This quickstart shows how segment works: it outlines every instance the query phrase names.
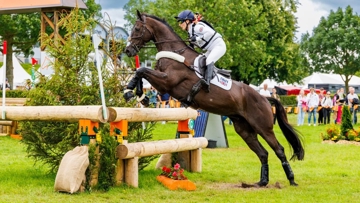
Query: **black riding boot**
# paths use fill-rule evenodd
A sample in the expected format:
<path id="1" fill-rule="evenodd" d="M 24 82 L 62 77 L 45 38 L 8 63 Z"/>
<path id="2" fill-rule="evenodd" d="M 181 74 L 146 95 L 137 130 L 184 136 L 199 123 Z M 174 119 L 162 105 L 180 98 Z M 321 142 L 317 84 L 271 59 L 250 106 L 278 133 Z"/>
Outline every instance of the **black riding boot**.
<path id="1" fill-rule="evenodd" d="M 208 63 L 206 70 L 204 74 L 204 79 L 205 79 L 203 83 L 204 84 L 202 84 L 205 89 L 206 92 L 209 92 L 210 90 L 210 82 L 212 78 L 214 69 L 214 62 L 213 62 L 209 64 Z"/>

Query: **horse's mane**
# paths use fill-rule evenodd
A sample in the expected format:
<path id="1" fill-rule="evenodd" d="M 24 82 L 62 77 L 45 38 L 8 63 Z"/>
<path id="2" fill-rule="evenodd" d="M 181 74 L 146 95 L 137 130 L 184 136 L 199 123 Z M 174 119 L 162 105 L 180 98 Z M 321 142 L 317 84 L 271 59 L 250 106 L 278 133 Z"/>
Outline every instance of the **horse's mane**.
<path id="1" fill-rule="evenodd" d="M 181 38 L 173 29 L 166 21 L 165 19 L 162 19 L 156 16 L 144 13 L 142 14 L 145 15 L 147 17 L 149 17 L 162 23 L 167 26 L 172 33 L 181 40 L 182 40 Z"/>

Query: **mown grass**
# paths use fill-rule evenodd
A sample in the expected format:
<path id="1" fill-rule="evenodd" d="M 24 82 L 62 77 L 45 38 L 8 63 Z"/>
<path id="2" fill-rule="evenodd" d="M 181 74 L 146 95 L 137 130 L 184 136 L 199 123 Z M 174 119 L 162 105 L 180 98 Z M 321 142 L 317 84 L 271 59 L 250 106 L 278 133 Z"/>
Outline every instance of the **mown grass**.
<path id="1" fill-rule="evenodd" d="M 303 135 L 306 155 L 304 161 L 290 162 L 295 175 L 295 179 L 299 186 L 295 187 L 290 186 L 280 163 L 273 152 L 266 143 L 262 142 L 269 153 L 270 179 L 269 188 L 238 188 L 242 182 L 253 183 L 259 181 L 260 169 L 260 164 L 255 154 L 247 147 L 245 143 L 234 131 L 232 127 L 225 122 L 225 126 L 230 147 L 226 149 L 203 149 L 203 173 L 186 173 L 189 179 L 195 182 L 198 190 L 192 192 L 180 191 L 170 191 L 157 182 L 155 178 L 161 172 L 154 169 L 155 161 L 139 174 L 139 188 L 133 188 L 125 186 L 114 187 L 107 193 L 94 191 L 90 193 L 74 194 L 72 195 L 54 192 L 53 187 L 56 174 L 47 174 L 45 166 L 34 165 L 34 161 L 26 157 L 24 146 L 19 142 L 8 137 L 0 137 L 0 150 L 2 157 L 0 161 L 0 202 L 157 202 L 255 202 L 334 202 L 360 202 L 360 188 L 358 184 L 360 180 L 360 146 L 335 144 L 323 144 L 319 134 L 326 131 L 324 126 L 306 126 L 296 127 Z M 154 139 L 174 139 L 176 128 L 176 123 L 168 123 L 164 125 L 159 123 L 154 133 Z M 290 156 L 289 147 L 277 125 L 275 125 L 276 136 L 281 144 L 285 147 L 287 156 Z M 289 114 L 289 119 L 292 124 L 296 124 L 296 115 Z M 281 189 L 274 186 L 277 181 L 280 185 Z"/>

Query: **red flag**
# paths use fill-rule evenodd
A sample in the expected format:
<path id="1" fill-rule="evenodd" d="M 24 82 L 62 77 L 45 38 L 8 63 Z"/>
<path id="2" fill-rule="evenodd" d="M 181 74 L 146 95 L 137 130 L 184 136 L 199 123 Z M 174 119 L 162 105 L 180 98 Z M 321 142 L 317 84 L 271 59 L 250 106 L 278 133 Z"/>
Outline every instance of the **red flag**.
<path id="1" fill-rule="evenodd" d="M 136 69 L 140 68 L 140 64 L 139 57 L 137 54 L 135 57 L 135 61 Z"/>
<path id="2" fill-rule="evenodd" d="M 4 55 L 7 54 L 7 41 L 3 41 L 3 53 Z"/>
<path id="3" fill-rule="evenodd" d="M 32 60 L 32 65 L 34 65 L 38 63 L 38 61 L 34 58 L 30 59 Z"/>

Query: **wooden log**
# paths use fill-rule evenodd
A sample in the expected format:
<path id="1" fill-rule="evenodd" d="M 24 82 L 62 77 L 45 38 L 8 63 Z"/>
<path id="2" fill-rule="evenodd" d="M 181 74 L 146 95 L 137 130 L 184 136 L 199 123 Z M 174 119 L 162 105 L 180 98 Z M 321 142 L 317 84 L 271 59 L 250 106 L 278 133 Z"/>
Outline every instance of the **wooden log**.
<path id="1" fill-rule="evenodd" d="M 190 153 L 191 158 L 190 161 L 191 162 L 190 165 L 190 171 L 195 172 L 201 172 L 202 170 L 202 150 L 200 147 L 199 149 L 191 150 Z"/>
<path id="2" fill-rule="evenodd" d="M 125 167 L 124 164 L 125 164 L 123 159 L 119 159 L 117 160 L 116 169 L 116 185 L 119 185 L 124 182 Z"/>
<path id="3" fill-rule="evenodd" d="M 14 105 L 17 106 L 23 106 L 26 102 L 27 98 L 5 98 L 5 105 L 10 106 Z M 0 99 L 0 105 L 2 105 L 2 99 Z"/>
<path id="4" fill-rule="evenodd" d="M 111 114 L 109 118 L 109 122 L 117 122 L 121 120 L 126 120 L 130 122 L 137 122 L 160 121 L 172 121 L 185 120 L 190 118 L 192 119 L 196 119 L 199 113 L 195 110 L 190 108 L 125 108 L 109 107 Z"/>
<path id="5" fill-rule="evenodd" d="M 94 122 L 100 122 L 104 123 L 107 122 L 107 117 L 105 120 L 103 117 L 102 106 L 21 106 L 23 107 L 17 106 L 6 106 L 5 109 L 6 114 L 5 119 L 7 120 L 20 121 L 24 120 L 31 121 L 58 121 L 77 122 L 81 119 L 85 119 L 90 120 Z M 107 109 L 108 114 L 109 116 L 109 110 Z"/>
<path id="6" fill-rule="evenodd" d="M 129 159 L 125 160 L 125 183 L 129 185 L 129 186 L 138 187 L 138 157 L 136 157 Z"/>
<path id="7" fill-rule="evenodd" d="M 126 159 L 136 157 L 140 157 L 149 156 L 157 154 L 162 154 L 176 152 L 187 151 L 196 149 L 201 148 L 205 148 L 208 144 L 208 140 L 203 137 L 198 138 L 188 138 L 168 140 L 145 142 L 131 143 L 124 145 L 118 145 L 116 152 L 118 159 Z"/>
<path id="8" fill-rule="evenodd" d="M 13 121 L 10 121 L 0 120 L 0 125 L 5 126 L 12 126 L 13 125 Z"/>

